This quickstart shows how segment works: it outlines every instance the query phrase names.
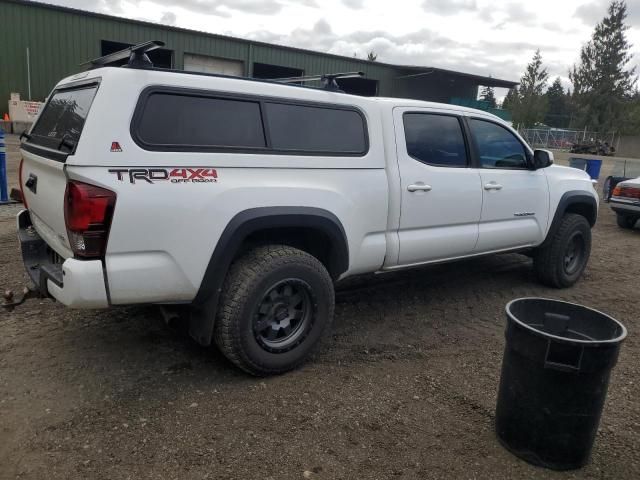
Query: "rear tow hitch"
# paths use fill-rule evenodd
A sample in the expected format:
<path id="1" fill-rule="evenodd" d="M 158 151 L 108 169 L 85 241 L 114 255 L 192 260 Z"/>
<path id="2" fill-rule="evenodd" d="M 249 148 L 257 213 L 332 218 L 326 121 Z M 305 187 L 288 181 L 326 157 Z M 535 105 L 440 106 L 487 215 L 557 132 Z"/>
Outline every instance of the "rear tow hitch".
<path id="1" fill-rule="evenodd" d="M 3 302 L 0 306 L 9 311 L 13 311 L 15 307 L 20 305 L 29 299 L 34 298 L 41 298 L 40 292 L 32 289 L 25 285 L 22 292 L 22 296 L 18 300 L 14 300 L 14 292 L 10 290 L 5 291 L 3 295 Z"/>

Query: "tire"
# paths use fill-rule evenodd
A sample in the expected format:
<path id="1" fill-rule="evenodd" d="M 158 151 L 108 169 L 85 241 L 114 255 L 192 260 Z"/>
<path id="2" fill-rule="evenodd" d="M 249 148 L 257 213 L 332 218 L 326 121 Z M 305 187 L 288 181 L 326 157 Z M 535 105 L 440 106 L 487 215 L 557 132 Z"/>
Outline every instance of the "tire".
<path id="1" fill-rule="evenodd" d="M 214 330 L 214 340 L 220 351 L 234 364 L 252 375 L 261 376 L 280 374 L 296 368 L 306 360 L 327 331 L 333 318 L 335 298 L 333 282 L 328 272 L 319 260 L 305 252 L 292 247 L 280 245 L 271 245 L 256 248 L 243 255 L 232 264 L 224 284 Z"/>
<path id="2" fill-rule="evenodd" d="M 618 226 L 624 229 L 633 229 L 638 220 L 638 217 L 629 215 L 626 215 L 618 213 L 617 216 L 617 222 Z"/>
<path id="3" fill-rule="evenodd" d="M 571 213 L 565 215 L 553 236 L 546 245 L 538 249 L 534 258 L 534 268 L 539 281 L 545 285 L 557 288 L 566 288 L 575 284 L 582 274 L 588 262 L 591 248 L 591 228 L 586 218 L 580 215 Z"/>

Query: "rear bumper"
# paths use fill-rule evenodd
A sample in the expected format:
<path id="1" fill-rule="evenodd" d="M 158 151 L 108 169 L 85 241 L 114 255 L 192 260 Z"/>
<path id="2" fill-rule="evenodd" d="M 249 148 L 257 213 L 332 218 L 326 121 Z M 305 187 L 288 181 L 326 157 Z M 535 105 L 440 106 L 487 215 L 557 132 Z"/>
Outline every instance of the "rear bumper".
<path id="1" fill-rule="evenodd" d="M 24 264 L 28 275 L 35 286 L 43 296 L 52 298 L 71 308 L 105 308 L 109 306 L 102 263 L 100 260 L 80 260 L 69 258 L 63 261 L 42 239 L 33 227 L 28 210 L 22 210 L 17 216 L 18 235 Z"/>
<path id="2" fill-rule="evenodd" d="M 612 197 L 610 200 L 610 205 L 613 211 L 617 213 L 623 214 L 640 215 L 640 201 L 632 200 L 623 200 L 619 197 Z"/>

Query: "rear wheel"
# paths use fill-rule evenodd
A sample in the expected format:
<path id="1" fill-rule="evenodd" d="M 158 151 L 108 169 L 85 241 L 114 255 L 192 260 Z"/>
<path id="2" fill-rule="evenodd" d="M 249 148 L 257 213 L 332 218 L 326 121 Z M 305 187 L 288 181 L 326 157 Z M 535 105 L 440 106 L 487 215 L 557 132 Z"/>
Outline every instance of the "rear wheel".
<path id="1" fill-rule="evenodd" d="M 324 266 L 314 257 L 300 250 L 288 246 L 272 245 L 257 248 L 248 252 L 233 263 L 224 286 L 214 332 L 215 342 L 223 354 L 238 367 L 254 375 L 266 375 L 283 373 L 296 367 L 305 361 L 316 346 L 331 323 L 334 309 L 334 292 L 332 280 Z"/>
<path id="2" fill-rule="evenodd" d="M 638 216 L 626 215 L 618 213 L 617 216 L 617 224 L 622 228 L 627 229 L 633 229 L 638 220 Z"/>
<path id="3" fill-rule="evenodd" d="M 561 221 L 560 225 L 550 240 L 545 246 L 538 249 L 534 257 L 534 266 L 538 279 L 546 285 L 558 288 L 565 288 L 574 285 L 582 274 L 588 262 L 591 246 L 591 231 L 589 223 L 583 216 L 576 214 L 566 214 Z"/>

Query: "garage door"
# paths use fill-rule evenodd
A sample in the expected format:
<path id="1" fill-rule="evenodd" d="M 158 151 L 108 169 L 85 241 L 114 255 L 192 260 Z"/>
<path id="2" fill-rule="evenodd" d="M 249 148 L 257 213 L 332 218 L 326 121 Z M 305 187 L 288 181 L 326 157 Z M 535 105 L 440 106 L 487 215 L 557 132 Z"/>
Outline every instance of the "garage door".
<path id="1" fill-rule="evenodd" d="M 242 61 L 230 60 L 209 56 L 190 54 L 184 54 L 184 70 L 205 73 L 223 74 L 227 75 L 240 76 L 244 76 L 244 66 Z"/>

